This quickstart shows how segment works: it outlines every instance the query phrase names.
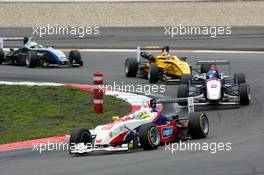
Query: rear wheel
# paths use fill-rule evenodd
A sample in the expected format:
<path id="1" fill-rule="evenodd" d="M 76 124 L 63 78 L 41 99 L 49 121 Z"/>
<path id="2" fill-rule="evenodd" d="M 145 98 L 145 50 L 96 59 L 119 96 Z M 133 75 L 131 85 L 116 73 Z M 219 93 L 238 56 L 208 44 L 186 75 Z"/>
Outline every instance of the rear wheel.
<path id="1" fill-rule="evenodd" d="M 160 134 L 158 129 L 155 124 L 151 123 L 149 123 L 141 126 L 139 132 L 139 140 L 141 147 L 145 150 L 150 150 L 157 149 L 160 144 Z"/>
<path id="2" fill-rule="evenodd" d="M 250 88 L 248 84 L 243 84 L 245 83 L 241 84 L 240 83 L 239 88 L 240 104 L 245 105 L 249 105 L 251 100 L 251 97 Z"/>
<path id="3" fill-rule="evenodd" d="M 34 67 L 38 66 L 39 60 L 39 56 L 38 58 L 37 52 L 29 52 L 27 55 L 26 60 L 26 64 L 28 68 L 36 68 Z"/>
<path id="4" fill-rule="evenodd" d="M 210 65 L 208 64 L 201 64 L 201 68 L 200 69 L 201 73 L 207 73 L 210 69 Z"/>
<path id="5" fill-rule="evenodd" d="M 83 128 L 77 128 L 75 129 L 71 132 L 71 133 L 69 141 L 69 154 L 72 154 L 72 150 L 74 150 L 74 148 L 75 148 L 77 144 L 82 143 L 85 145 L 93 143 L 92 142 L 92 137 L 90 132 L 89 129 Z M 92 145 L 87 145 L 90 146 Z"/>
<path id="6" fill-rule="evenodd" d="M 138 71 L 138 63 L 136 58 L 127 58 L 125 62 L 125 73 L 127 77 L 135 77 L 137 75 Z"/>
<path id="7" fill-rule="evenodd" d="M 188 98 L 189 93 L 189 89 L 187 85 L 186 84 L 182 84 L 178 86 L 178 89 L 177 96 L 179 99 L 182 98 Z M 182 106 L 186 106 L 187 104 L 187 99 L 185 100 L 181 100 L 177 103 Z"/>
<path id="8" fill-rule="evenodd" d="M 4 52 L 2 48 L 0 48 L 0 64 L 2 64 L 4 60 Z"/>
<path id="9" fill-rule="evenodd" d="M 234 80 L 236 84 L 246 83 L 246 77 L 244 73 L 234 73 Z"/>
<path id="10" fill-rule="evenodd" d="M 157 83 L 159 79 L 159 72 L 158 68 L 156 64 L 152 63 L 150 66 L 149 74 L 148 75 L 150 84 L 151 83 Z"/>
<path id="11" fill-rule="evenodd" d="M 205 113 L 199 113 L 193 112 L 195 113 L 190 114 L 189 119 L 189 124 L 188 128 L 190 136 L 194 139 L 205 138 L 206 138 L 209 132 L 209 121 Z"/>
<path id="12" fill-rule="evenodd" d="M 83 61 L 82 61 L 80 52 L 77 50 L 73 50 L 69 52 L 69 58 L 70 64 L 79 64 L 79 66 L 83 66 Z"/>
<path id="13" fill-rule="evenodd" d="M 190 74 L 183 74 L 181 77 L 181 84 L 185 84 L 189 86 L 190 83 L 191 85 L 192 75 Z"/>

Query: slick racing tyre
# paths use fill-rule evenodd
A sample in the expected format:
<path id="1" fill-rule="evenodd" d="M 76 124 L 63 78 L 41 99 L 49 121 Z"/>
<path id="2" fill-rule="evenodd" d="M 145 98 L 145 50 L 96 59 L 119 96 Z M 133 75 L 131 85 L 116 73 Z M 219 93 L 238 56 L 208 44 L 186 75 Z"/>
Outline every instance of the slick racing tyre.
<path id="1" fill-rule="evenodd" d="M 38 66 L 39 60 L 37 53 L 38 52 L 30 52 L 27 54 L 26 61 L 26 66 L 29 68 L 36 68 L 34 67 Z"/>
<path id="2" fill-rule="evenodd" d="M 92 142 L 92 137 L 90 132 L 89 129 L 83 128 L 74 128 L 76 129 L 72 130 L 69 141 L 69 149 L 68 147 L 69 154 L 73 154 L 72 151 L 77 144 L 79 143 L 83 143 L 84 145 L 91 144 Z M 77 154 L 79 153 L 74 153 Z"/>
<path id="3" fill-rule="evenodd" d="M 79 66 L 83 66 L 83 61 L 82 61 L 80 52 L 77 50 L 73 50 L 69 52 L 69 58 L 70 64 L 79 64 Z"/>
<path id="4" fill-rule="evenodd" d="M 0 48 L 0 64 L 2 64 L 4 60 L 4 52 L 2 48 Z"/>
<path id="5" fill-rule="evenodd" d="M 193 73 L 192 65 L 189 66 L 191 74 Z"/>
<path id="6" fill-rule="evenodd" d="M 209 121 L 205 113 L 199 113 L 195 112 L 191 114 L 190 113 L 189 120 L 189 124 L 188 129 L 190 136 L 194 139 L 206 138 L 209 132 Z"/>
<path id="7" fill-rule="evenodd" d="M 139 140 L 137 136 L 136 135 L 130 143 L 128 143 L 128 150 L 136 149 L 139 148 Z"/>
<path id="8" fill-rule="evenodd" d="M 210 65 L 208 64 L 201 64 L 200 71 L 202 73 L 207 73 L 210 69 Z"/>
<path id="9" fill-rule="evenodd" d="M 156 64 L 152 63 L 151 65 L 150 63 L 150 69 L 148 74 L 149 82 L 152 83 L 157 83 L 159 79 L 159 72 L 158 68 Z"/>
<path id="10" fill-rule="evenodd" d="M 184 84 L 181 84 L 178 86 L 177 97 L 178 98 L 188 98 L 189 92 L 189 90 L 188 85 Z M 177 103 L 182 106 L 186 106 L 187 104 L 187 99 L 186 100 L 182 100 Z"/>
<path id="11" fill-rule="evenodd" d="M 246 77 L 244 73 L 234 73 L 234 78 L 235 84 L 239 84 L 238 85 L 242 83 L 246 83 Z"/>
<path id="12" fill-rule="evenodd" d="M 152 123 L 149 123 L 142 125 L 139 130 L 139 142 L 141 146 L 144 150 L 150 150 L 157 149 L 160 144 L 160 134 L 159 130 L 156 126 L 156 125 Z"/>
<path id="13" fill-rule="evenodd" d="M 240 104 L 243 105 L 249 105 L 251 100 L 251 94 L 249 85 L 247 84 L 242 83 L 242 84 L 239 85 L 239 90 Z"/>
<path id="14" fill-rule="evenodd" d="M 184 84 L 186 84 L 188 87 L 190 83 L 191 85 L 192 75 L 190 74 L 183 74 L 181 77 L 181 82 L 179 83 Z"/>
<path id="15" fill-rule="evenodd" d="M 129 77 L 136 77 L 136 76 L 138 72 L 138 63 L 136 58 L 127 58 L 125 62 L 125 68 L 124 66 L 126 76 Z"/>

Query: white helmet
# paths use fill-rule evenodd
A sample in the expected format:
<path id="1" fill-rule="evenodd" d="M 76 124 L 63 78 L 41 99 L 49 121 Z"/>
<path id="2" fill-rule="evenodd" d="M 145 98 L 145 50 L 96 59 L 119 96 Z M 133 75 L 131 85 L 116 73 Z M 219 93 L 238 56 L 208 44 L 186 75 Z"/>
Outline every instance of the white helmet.
<path id="1" fill-rule="evenodd" d="M 35 48 L 38 44 L 35 42 L 28 42 L 27 45 L 31 48 Z"/>

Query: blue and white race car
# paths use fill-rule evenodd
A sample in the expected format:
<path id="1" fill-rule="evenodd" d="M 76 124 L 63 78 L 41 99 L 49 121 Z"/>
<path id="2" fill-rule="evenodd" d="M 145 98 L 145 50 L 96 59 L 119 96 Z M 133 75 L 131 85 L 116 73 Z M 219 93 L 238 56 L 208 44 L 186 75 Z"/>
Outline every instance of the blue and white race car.
<path id="1" fill-rule="evenodd" d="M 3 48 L 0 48 L 0 64 L 4 63 L 18 65 L 25 65 L 30 68 L 33 68 L 39 66 L 56 66 L 63 65 L 67 66 L 78 67 L 83 66 L 83 61 L 82 61 L 80 52 L 77 50 L 73 50 L 69 52 L 69 56 L 67 59 L 67 56 L 60 50 L 58 50 L 53 47 L 44 46 L 32 41 L 31 42 L 31 38 L 23 38 L 15 40 L 17 41 L 19 40 L 24 42 L 24 43 L 20 48 L 16 49 L 12 49 L 7 53 L 4 52 Z"/>

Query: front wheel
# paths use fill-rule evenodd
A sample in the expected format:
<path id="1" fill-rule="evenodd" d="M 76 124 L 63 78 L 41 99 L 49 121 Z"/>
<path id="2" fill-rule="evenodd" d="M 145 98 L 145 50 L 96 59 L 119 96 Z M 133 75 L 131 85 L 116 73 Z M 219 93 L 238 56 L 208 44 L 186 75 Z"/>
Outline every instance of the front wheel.
<path id="1" fill-rule="evenodd" d="M 157 83 L 159 79 L 159 70 L 156 64 L 152 63 L 151 65 L 150 63 L 150 69 L 148 74 L 149 82 L 152 83 Z"/>
<path id="2" fill-rule="evenodd" d="M 155 124 L 151 123 L 149 123 L 141 126 L 139 132 L 139 142 L 141 146 L 144 150 L 150 150 L 157 149 L 160 144 L 160 133 L 158 129 Z"/>
<path id="3" fill-rule="evenodd" d="M 199 113 L 193 112 L 195 113 L 190 114 L 189 119 L 189 124 L 188 129 L 190 136 L 194 139 L 206 138 L 209 132 L 209 121 L 205 113 Z"/>
<path id="4" fill-rule="evenodd" d="M 73 50 L 69 52 L 69 58 L 70 64 L 74 65 L 78 64 L 79 66 L 83 66 L 83 61 L 82 61 L 80 52 L 77 50 Z"/>
<path id="5" fill-rule="evenodd" d="M 28 68 L 36 68 L 34 67 L 38 66 L 39 60 L 39 56 L 38 58 L 37 52 L 29 52 L 26 58 L 26 64 Z"/>
<path id="6" fill-rule="evenodd" d="M 85 145 L 93 143 L 92 142 L 92 137 L 90 132 L 89 129 L 83 128 L 75 128 L 71 133 L 69 141 L 69 154 L 73 154 L 72 151 L 73 150 L 76 148 L 77 144 L 82 143 Z M 92 145 L 87 145 L 90 146 Z M 74 153 L 77 154 L 79 153 Z"/>
<path id="7" fill-rule="evenodd" d="M 189 84 L 191 84 L 192 79 L 192 75 L 190 74 L 183 74 L 181 77 L 181 82 L 179 83 L 184 84 L 185 84 L 189 86 Z"/>
<path id="8" fill-rule="evenodd" d="M 0 48 L 0 64 L 2 64 L 4 60 L 4 52 L 2 48 Z"/>
<path id="9" fill-rule="evenodd" d="M 250 88 L 248 84 L 243 84 L 245 83 L 239 85 L 239 90 L 240 104 L 245 105 L 249 105 L 251 100 L 251 97 Z"/>

